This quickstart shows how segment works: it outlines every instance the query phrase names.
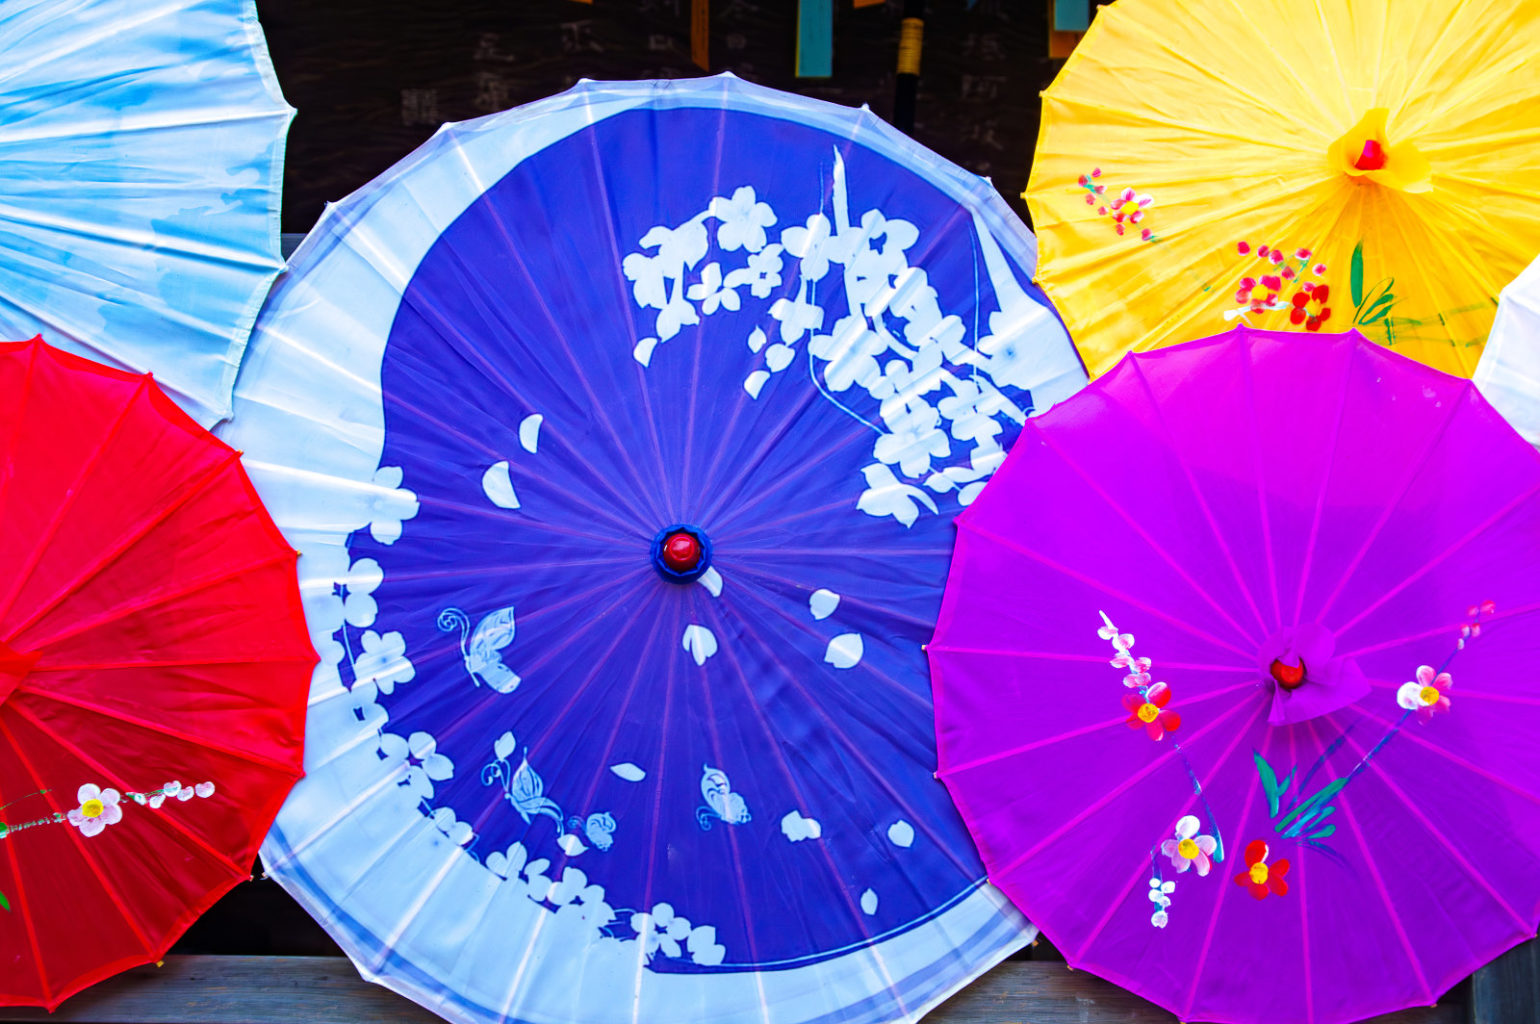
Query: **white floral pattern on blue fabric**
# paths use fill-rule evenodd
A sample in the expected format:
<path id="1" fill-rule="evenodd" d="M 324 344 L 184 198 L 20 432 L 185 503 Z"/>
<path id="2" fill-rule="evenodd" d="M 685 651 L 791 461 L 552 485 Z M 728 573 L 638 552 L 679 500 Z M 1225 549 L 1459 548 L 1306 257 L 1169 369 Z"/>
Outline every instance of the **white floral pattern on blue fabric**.
<path id="1" fill-rule="evenodd" d="M 375 473 L 372 480 L 374 490 L 369 499 L 369 530 L 373 538 L 381 544 L 390 545 L 401 537 L 403 521 L 412 519 L 418 514 L 420 506 L 415 492 L 401 486 L 403 481 L 403 470 L 396 466 L 382 466 Z"/>
<path id="2" fill-rule="evenodd" d="M 1028 355 L 1015 344 L 1025 297 L 989 233 L 980 231 L 980 244 L 1000 308 L 990 316 L 990 333 L 967 342 L 969 330 L 960 317 L 943 311 L 924 268 L 910 264 L 909 253 L 921 240 L 917 226 L 872 208 L 852 223 L 843 157 L 833 154 L 833 220 L 820 210 L 780 232 L 779 244 L 769 243 L 767 231 L 779 222 L 776 212 L 748 184 L 708 201 L 704 210 L 679 226 L 655 225 L 638 241 L 642 249 L 624 256 L 621 266 L 639 306 L 657 311 L 652 335 L 637 340 L 633 352 L 638 362 L 649 367 L 657 346 L 705 317 L 743 309 L 742 287 L 756 300 L 769 299 L 785 280 L 787 257 L 798 262 L 795 290 L 774 299 L 766 312 L 778 325 L 778 343 L 767 345 L 764 330 L 754 327 L 747 346 L 761 361 L 745 373 L 744 388 L 757 401 L 770 381 L 794 363 L 797 345 L 806 337 L 810 380 L 830 401 L 874 430 L 873 463 L 862 469 L 865 485 L 855 505 L 862 512 L 912 526 L 922 510 L 941 513 L 931 494 L 953 494 L 958 507 L 970 504 L 1005 457 L 999 438 L 1007 422 L 1021 426 L 1028 413 L 1000 389 L 1026 385 Z M 817 286 L 837 266 L 848 312 L 826 330 L 826 310 L 818 301 Z M 834 397 L 858 387 L 879 403 L 879 423 L 868 422 Z M 715 246 L 722 255 L 744 250 L 746 262 L 723 273 L 727 260 L 703 261 L 712 249 L 711 220 L 716 220 Z"/>
<path id="3" fill-rule="evenodd" d="M 417 673 L 413 664 L 407 657 L 404 638 L 400 632 L 392 631 L 381 634 L 373 630 L 363 632 L 360 640 L 363 650 L 354 663 L 355 677 L 358 683 L 376 686 L 379 691 L 388 695 L 392 693 L 396 685 L 411 681 Z"/>

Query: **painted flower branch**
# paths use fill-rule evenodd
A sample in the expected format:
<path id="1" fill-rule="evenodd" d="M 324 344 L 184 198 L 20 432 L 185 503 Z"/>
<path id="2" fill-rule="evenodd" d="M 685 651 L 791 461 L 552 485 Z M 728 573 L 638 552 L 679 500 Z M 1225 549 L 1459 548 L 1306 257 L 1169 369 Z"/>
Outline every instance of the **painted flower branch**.
<path id="1" fill-rule="evenodd" d="M 1150 920 L 1154 926 L 1164 928 L 1169 920 L 1168 912 L 1175 883 L 1163 879 L 1160 859 L 1165 857 L 1178 874 L 1194 868 L 1200 877 L 1208 875 L 1214 862 L 1223 862 L 1225 855 L 1220 829 L 1193 767 L 1173 736 L 1172 748 L 1188 774 L 1195 795 L 1210 824 L 1212 834 L 1200 834 L 1202 823 L 1196 815 L 1184 815 L 1174 824 L 1172 836 L 1151 849 L 1153 873 L 1148 898 L 1157 906 Z M 1127 723 L 1131 729 L 1142 729 L 1151 740 L 1159 742 L 1181 726 L 1181 715 L 1167 708 L 1173 691 L 1166 683 L 1153 681 L 1151 658 L 1133 655 L 1135 636 L 1120 632 L 1105 612 L 1099 612 L 1103 623 L 1097 635 L 1111 644 L 1115 653 L 1109 665 L 1125 672 L 1123 683 L 1130 691 L 1123 697 L 1123 705 L 1130 713 Z"/>

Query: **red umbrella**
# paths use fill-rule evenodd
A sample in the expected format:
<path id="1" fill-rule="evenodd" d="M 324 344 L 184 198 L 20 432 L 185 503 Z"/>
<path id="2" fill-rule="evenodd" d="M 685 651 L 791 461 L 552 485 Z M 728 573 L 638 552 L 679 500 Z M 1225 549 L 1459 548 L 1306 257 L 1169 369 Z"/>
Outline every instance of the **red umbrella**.
<path id="1" fill-rule="evenodd" d="M 295 556 L 259 502 L 233 450 L 209 434 L 171 402 L 149 376 L 111 370 L 34 341 L 0 345 L 0 697 L 0 1003 L 54 1006 L 81 988 L 128 967 L 157 960 L 196 917 L 248 873 L 260 839 L 301 771 L 303 722 L 313 655 L 295 581 Z"/>

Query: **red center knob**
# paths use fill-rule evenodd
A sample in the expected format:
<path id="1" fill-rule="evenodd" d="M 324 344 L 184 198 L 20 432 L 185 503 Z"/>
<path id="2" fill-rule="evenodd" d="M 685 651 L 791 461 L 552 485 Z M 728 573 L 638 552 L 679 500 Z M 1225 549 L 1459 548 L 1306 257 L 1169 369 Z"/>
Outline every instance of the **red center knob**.
<path id="1" fill-rule="evenodd" d="M 662 546 L 662 559 L 668 568 L 676 572 L 685 573 L 693 571 L 699 564 L 702 553 L 700 541 L 693 534 L 683 531 L 676 531 L 666 537 Z"/>
<path id="2" fill-rule="evenodd" d="M 1387 162 L 1387 155 L 1381 143 L 1374 139 L 1369 139 L 1365 142 L 1361 153 L 1354 163 L 1356 169 L 1367 171 L 1383 169 Z"/>
<path id="3" fill-rule="evenodd" d="M 1281 660 L 1275 658 L 1270 667 L 1270 674 L 1279 685 L 1286 690 L 1293 690 L 1301 686 L 1305 678 L 1305 667 L 1303 661 L 1296 665 L 1287 664 Z"/>

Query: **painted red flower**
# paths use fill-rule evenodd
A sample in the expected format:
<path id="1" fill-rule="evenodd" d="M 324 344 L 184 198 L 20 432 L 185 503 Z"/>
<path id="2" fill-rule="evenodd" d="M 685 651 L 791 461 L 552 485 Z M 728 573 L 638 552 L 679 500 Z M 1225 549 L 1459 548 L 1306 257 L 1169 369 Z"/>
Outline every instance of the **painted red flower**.
<path id="1" fill-rule="evenodd" d="M 1173 732 L 1179 727 L 1181 719 L 1179 714 L 1165 709 L 1171 698 L 1170 688 L 1164 682 L 1157 682 L 1146 690 L 1144 694 L 1128 693 L 1123 697 L 1123 705 L 1130 713 L 1126 723 L 1132 729 L 1143 728 L 1152 740 L 1159 741 L 1169 732 Z"/>
<path id="2" fill-rule="evenodd" d="M 1282 897 L 1288 893 L 1289 887 L 1285 877 L 1290 869 L 1289 859 L 1281 858 L 1271 864 L 1267 862 L 1269 851 L 1267 843 L 1261 840 L 1255 840 L 1248 844 L 1244 852 L 1244 859 L 1247 869 L 1235 876 L 1235 882 L 1248 888 L 1255 899 L 1262 900 L 1270 892 Z"/>

